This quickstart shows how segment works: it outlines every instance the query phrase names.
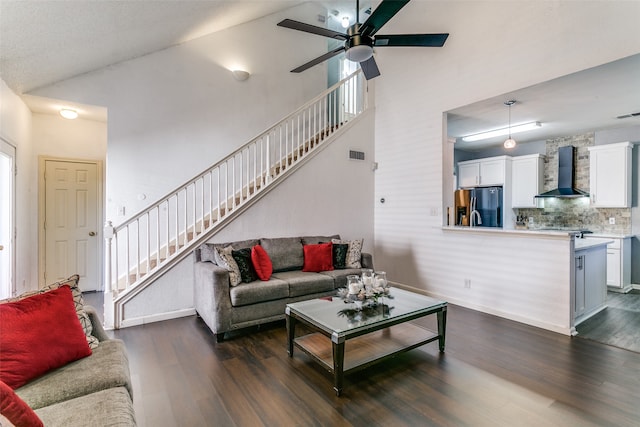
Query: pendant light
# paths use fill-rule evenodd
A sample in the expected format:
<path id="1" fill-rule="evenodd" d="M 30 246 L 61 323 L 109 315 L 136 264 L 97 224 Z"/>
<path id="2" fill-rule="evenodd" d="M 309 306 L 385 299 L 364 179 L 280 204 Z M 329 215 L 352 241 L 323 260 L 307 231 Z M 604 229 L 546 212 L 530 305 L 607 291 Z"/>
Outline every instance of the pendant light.
<path id="1" fill-rule="evenodd" d="M 504 144 L 503 144 L 506 149 L 510 149 L 515 147 L 516 146 L 516 142 L 511 136 L 511 106 L 517 102 L 514 100 L 510 100 L 503 103 L 509 107 L 509 134 L 508 139 L 504 141 Z"/>

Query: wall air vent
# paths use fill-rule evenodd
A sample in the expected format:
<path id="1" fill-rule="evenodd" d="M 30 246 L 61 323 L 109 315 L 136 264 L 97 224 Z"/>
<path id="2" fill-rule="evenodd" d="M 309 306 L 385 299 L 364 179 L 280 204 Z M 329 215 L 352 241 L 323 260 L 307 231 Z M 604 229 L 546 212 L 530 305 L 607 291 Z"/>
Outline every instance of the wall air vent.
<path id="1" fill-rule="evenodd" d="M 365 153 L 361 151 L 350 150 L 349 153 L 349 159 L 356 160 L 365 160 Z"/>
<path id="2" fill-rule="evenodd" d="M 640 112 L 633 112 L 635 113 L 631 113 L 622 115 L 615 117 L 618 119 L 624 119 L 633 117 L 637 117 L 640 116 Z"/>

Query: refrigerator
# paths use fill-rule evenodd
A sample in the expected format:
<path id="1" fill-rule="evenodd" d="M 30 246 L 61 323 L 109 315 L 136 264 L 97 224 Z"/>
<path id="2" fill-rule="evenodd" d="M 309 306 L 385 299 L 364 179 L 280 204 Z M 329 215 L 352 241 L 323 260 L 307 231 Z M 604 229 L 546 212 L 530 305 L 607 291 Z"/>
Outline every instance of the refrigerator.
<path id="1" fill-rule="evenodd" d="M 478 187 L 476 188 L 456 190 L 454 197 L 455 205 L 455 225 L 462 226 L 493 227 L 501 228 L 503 225 L 503 191 L 502 187 Z"/>

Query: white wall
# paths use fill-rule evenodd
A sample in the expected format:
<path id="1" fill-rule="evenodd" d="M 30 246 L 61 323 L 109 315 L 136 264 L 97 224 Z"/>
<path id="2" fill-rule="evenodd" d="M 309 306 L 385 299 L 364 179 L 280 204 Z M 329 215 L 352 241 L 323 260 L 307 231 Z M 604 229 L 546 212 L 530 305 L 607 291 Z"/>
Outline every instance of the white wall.
<path id="1" fill-rule="evenodd" d="M 387 271 L 391 279 L 463 305 L 489 310 L 493 308 L 500 314 L 510 318 L 514 312 L 529 323 L 538 324 L 553 314 L 554 295 L 544 289 L 562 276 L 562 282 L 569 280 L 569 271 L 557 263 L 568 263 L 556 248 L 548 252 L 544 242 L 505 241 L 500 236 L 482 240 L 441 232 L 443 181 L 451 179 L 452 145 L 445 142 L 442 114 L 448 110 L 640 52 L 640 28 L 637 24 L 640 8 L 639 2 L 464 1 L 448 2 L 410 2 L 385 28 L 385 32 L 450 32 L 450 37 L 442 49 L 378 49 L 376 55 L 382 75 L 376 82 L 376 157 L 381 165 L 376 177 L 376 199 L 385 196 L 387 203 L 375 207 L 376 266 Z M 463 289 L 465 276 L 472 278 L 472 289 Z M 522 299 L 524 289 L 528 298 Z"/>
<path id="2" fill-rule="evenodd" d="M 99 121 L 78 119 L 72 120 L 64 119 L 59 115 L 34 113 L 32 121 L 32 133 L 34 152 L 39 156 L 102 161 L 106 160 L 107 144 L 107 123 Z"/>
<path id="3" fill-rule="evenodd" d="M 31 130 L 32 116 L 31 112 L 20 98 L 7 87 L 4 81 L 0 80 L 0 135 L 16 148 L 16 164 L 17 168 L 16 185 L 16 226 L 17 232 L 15 249 L 16 259 L 16 285 L 17 293 L 21 293 L 27 290 L 32 290 L 38 288 L 37 279 L 37 194 L 31 178 L 37 168 L 37 164 L 33 161 L 34 153 Z"/>
<path id="4" fill-rule="evenodd" d="M 275 25 L 285 17 L 302 19 L 324 11 L 318 4 L 307 4 L 210 35 L 170 48 L 74 78 L 37 90 L 32 94 L 107 107 L 108 111 L 107 195 L 106 218 L 118 224 L 205 169 L 279 120 L 327 87 L 326 65 L 315 67 L 300 74 L 289 73 L 291 69 L 326 51 L 327 43 L 323 37 L 302 35 Z M 245 82 L 234 81 L 229 69 L 239 67 L 252 73 L 251 77 Z M 120 207 L 125 207 L 125 215 L 116 215 Z"/>

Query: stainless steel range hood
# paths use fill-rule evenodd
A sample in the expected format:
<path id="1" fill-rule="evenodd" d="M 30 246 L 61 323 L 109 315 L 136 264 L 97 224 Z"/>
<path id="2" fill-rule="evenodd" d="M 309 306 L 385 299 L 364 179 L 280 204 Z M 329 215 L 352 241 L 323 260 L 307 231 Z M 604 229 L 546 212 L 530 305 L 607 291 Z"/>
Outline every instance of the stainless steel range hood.
<path id="1" fill-rule="evenodd" d="M 540 194 L 535 196 L 537 198 L 570 198 L 589 197 L 589 193 L 574 187 L 574 152 L 575 148 L 572 146 L 565 146 L 558 149 L 558 188 Z"/>

